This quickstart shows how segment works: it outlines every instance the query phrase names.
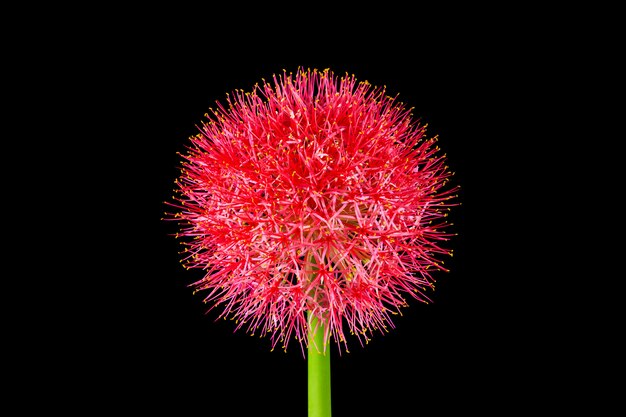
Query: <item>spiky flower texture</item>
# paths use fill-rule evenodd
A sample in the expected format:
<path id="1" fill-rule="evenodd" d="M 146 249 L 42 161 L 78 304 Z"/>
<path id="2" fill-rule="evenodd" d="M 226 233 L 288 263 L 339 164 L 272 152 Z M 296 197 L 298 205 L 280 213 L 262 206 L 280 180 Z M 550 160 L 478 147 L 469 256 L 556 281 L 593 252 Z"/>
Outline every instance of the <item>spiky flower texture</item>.
<path id="1" fill-rule="evenodd" d="M 322 71 L 298 69 L 295 75 L 286 72 L 245 92 L 238 90 L 227 96 L 227 108 L 218 102 L 191 141 L 183 162 L 174 205 L 178 211 L 170 216 L 181 223 L 179 236 L 184 246 L 183 266 L 205 270 L 202 278 L 192 285 L 206 294 L 205 302 L 222 309 L 219 317 L 230 317 L 252 334 L 270 335 L 273 349 L 279 341 L 284 349 L 295 336 L 303 347 L 309 344 L 310 316 L 324 328 L 324 349 L 331 338 L 347 349 L 346 330 L 364 344 L 374 332 L 384 332 L 393 327 L 392 316 L 407 305 L 407 295 L 428 303 L 427 291 L 434 288 L 433 271 L 444 270 L 440 257 L 452 253 L 442 245 L 453 235 L 444 230 L 456 188 L 447 185 L 451 174 L 435 142 L 437 137 L 426 138 L 426 126 L 412 120 L 411 110 L 385 94 L 385 89 L 374 87 L 351 76 L 336 77 L 331 70 Z"/>

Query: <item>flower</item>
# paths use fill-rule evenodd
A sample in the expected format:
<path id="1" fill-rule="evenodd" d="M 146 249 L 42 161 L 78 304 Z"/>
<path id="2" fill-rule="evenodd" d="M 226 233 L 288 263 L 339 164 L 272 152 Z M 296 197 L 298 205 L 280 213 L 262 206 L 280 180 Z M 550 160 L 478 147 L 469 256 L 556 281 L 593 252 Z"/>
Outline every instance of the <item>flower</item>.
<path id="1" fill-rule="evenodd" d="M 407 305 L 407 295 L 428 303 L 427 291 L 434 288 L 433 270 L 445 270 L 439 257 L 453 253 L 442 245 L 453 235 L 444 231 L 457 187 L 447 186 L 451 174 L 436 144 L 437 137 L 426 138 L 426 126 L 412 120 L 410 111 L 380 88 L 356 80 L 353 74 L 337 77 L 329 70 L 319 71 L 299 68 L 295 74 L 285 72 L 247 92 L 239 90 L 227 96 L 227 108 L 219 102 L 193 137 L 176 182 L 175 212 L 167 218 L 180 222 L 180 237 L 184 246 L 183 266 L 203 270 L 205 275 L 191 286 L 205 292 L 205 302 L 222 310 L 219 317 L 237 320 L 236 330 L 243 327 L 250 333 L 270 336 L 273 349 L 280 340 L 284 349 L 294 336 L 303 348 L 309 344 L 307 311 L 324 326 L 324 347 L 332 339 L 347 349 L 346 329 L 363 344 L 372 334 L 393 328 L 392 316 Z"/>

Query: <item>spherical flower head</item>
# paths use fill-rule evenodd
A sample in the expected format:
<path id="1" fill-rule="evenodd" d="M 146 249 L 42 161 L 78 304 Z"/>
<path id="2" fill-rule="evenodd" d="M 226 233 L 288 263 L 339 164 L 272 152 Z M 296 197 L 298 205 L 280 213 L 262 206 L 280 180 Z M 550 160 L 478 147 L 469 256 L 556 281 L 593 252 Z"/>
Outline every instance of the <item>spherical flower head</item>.
<path id="1" fill-rule="evenodd" d="M 230 317 L 252 334 L 269 335 L 274 348 L 279 341 L 285 349 L 292 337 L 307 347 L 312 316 L 324 326 L 326 343 L 332 339 L 347 348 L 346 330 L 355 335 L 362 344 L 375 332 L 385 332 L 393 325 L 391 316 L 407 305 L 407 295 L 426 303 L 428 290 L 434 288 L 433 271 L 444 270 L 440 257 L 452 253 L 441 245 L 452 236 L 443 230 L 456 188 L 446 185 L 451 174 L 436 144 L 436 137 L 426 138 L 426 126 L 412 120 L 410 111 L 380 88 L 356 80 L 354 76 L 336 77 L 332 72 L 300 69 L 295 74 L 285 73 L 254 87 L 251 92 L 236 91 L 227 98 L 227 108 L 218 102 L 193 138 L 184 159 L 173 205 L 178 211 L 169 217 L 180 222 L 180 237 L 185 248 L 183 266 L 204 270 L 203 277 L 192 285 L 206 295 L 205 302 L 221 309 L 220 317 Z"/>

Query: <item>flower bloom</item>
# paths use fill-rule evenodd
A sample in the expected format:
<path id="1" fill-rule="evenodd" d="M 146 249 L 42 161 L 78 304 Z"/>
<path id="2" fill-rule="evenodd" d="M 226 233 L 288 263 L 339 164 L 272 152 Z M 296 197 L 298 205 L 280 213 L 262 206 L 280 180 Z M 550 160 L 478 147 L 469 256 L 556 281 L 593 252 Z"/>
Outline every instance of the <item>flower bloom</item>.
<path id="1" fill-rule="evenodd" d="M 393 325 L 391 316 L 407 305 L 407 294 L 422 302 L 429 302 L 426 292 L 434 287 L 433 271 L 444 269 L 439 258 L 452 252 L 441 246 L 452 235 L 444 231 L 456 188 L 445 186 L 452 174 L 435 144 L 437 137 L 426 138 L 425 126 L 411 120 L 411 112 L 395 99 L 385 95 L 385 90 L 357 80 L 352 76 L 336 77 L 332 72 L 300 69 L 294 74 L 286 72 L 245 92 L 237 90 L 227 98 L 227 108 L 219 103 L 192 138 L 176 183 L 175 213 L 167 216 L 181 223 L 179 236 L 184 246 L 183 266 L 204 270 L 203 277 L 192 285 L 206 294 L 205 302 L 221 309 L 220 317 L 230 317 L 252 334 L 270 335 L 273 349 L 279 341 L 284 349 L 294 336 L 304 348 L 309 342 L 307 311 L 325 326 L 325 343 L 332 339 L 347 348 L 346 330 L 364 344 L 374 332 L 386 332 Z"/>

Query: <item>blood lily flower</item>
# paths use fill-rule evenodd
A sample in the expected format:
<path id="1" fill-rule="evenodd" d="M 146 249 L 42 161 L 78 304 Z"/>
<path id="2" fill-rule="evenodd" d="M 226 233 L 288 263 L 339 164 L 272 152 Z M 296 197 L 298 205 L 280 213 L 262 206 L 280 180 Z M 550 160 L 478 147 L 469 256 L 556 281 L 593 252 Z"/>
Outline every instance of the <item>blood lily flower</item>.
<path id="1" fill-rule="evenodd" d="M 393 328 L 392 316 L 406 306 L 408 297 L 428 303 L 428 292 L 434 288 L 434 271 L 445 270 L 440 259 L 452 253 L 444 246 L 453 234 L 447 232 L 447 215 L 454 202 L 457 187 L 447 185 L 451 174 L 436 144 L 437 137 L 426 137 L 426 126 L 413 120 L 410 110 L 380 89 L 349 75 L 337 77 L 329 70 L 321 71 L 300 69 L 294 74 L 286 72 L 245 92 L 237 90 L 227 98 L 226 105 L 217 104 L 192 138 L 182 164 L 175 201 L 169 203 L 177 210 L 167 216 L 181 224 L 179 236 L 184 246 L 183 266 L 203 270 L 203 277 L 192 285 L 204 294 L 206 303 L 221 310 L 220 317 L 236 319 L 237 326 L 253 334 L 268 335 L 274 348 L 279 342 L 284 349 L 294 337 L 303 347 L 309 344 L 311 325 L 322 327 L 324 348 L 331 339 L 347 349 L 347 333 L 353 334 L 363 344 L 375 333 Z"/>

